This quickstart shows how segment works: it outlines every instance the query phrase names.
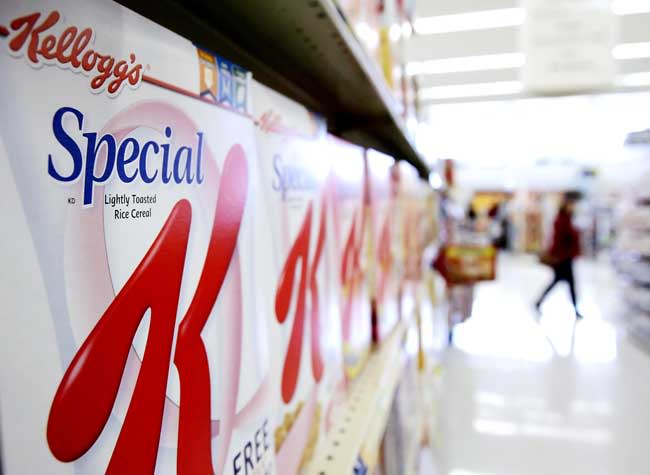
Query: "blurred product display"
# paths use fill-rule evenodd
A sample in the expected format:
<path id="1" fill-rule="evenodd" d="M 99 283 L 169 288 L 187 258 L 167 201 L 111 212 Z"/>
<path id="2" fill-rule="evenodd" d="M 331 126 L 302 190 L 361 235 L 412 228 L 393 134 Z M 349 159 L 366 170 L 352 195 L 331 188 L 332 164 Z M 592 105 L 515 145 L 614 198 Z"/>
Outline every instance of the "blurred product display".
<path id="1" fill-rule="evenodd" d="M 648 188 L 650 181 L 650 167 L 646 166 L 646 171 L 642 172 L 634 184 L 627 189 L 618 205 L 615 222 L 616 228 L 616 240 L 614 244 L 612 257 L 614 265 L 621 276 L 623 281 L 623 298 L 628 308 L 626 319 L 628 323 L 628 331 L 643 347 L 650 351 L 650 192 Z M 625 142 L 627 146 L 639 150 L 647 158 L 648 144 L 629 139 Z"/>
<path id="2" fill-rule="evenodd" d="M 340 101 L 321 110 L 318 102 L 295 100 L 296 88 L 278 80 L 260 81 L 278 64 L 261 65 L 236 48 L 199 33 L 207 27 L 177 2 L 168 2 L 153 14 L 144 3 L 133 2 L 133 7 L 186 34 L 184 20 L 198 27 L 185 38 L 118 4 L 99 0 L 78 5 L 66 0 L 5 2 L 0 9 L 0 35 L 10 51 L 0 56 L 6 86 L 2 95 L 8 110 L 0 123 L 1 184 L 7 209 L 1 254 L 5 270 L 27 261 L 18 274 L 2 274 L 1 294 L 11 318 L 3 319 L 3 347 L 11 356 L 2 364 L 1 472 L 10 475 L 26 473 L 188 473 L 310 475 L 376 467 L 383 457 L 402 457 L 401 445 L 382 450 L 388 420 L 398 419 L 398 435 L 409 455 L 398 463 L 406 473 L 414 473 L 422 439 L 415 427 L 433 410 L 422 403 L 418 378 L 442 349 L 432 344 L 435 313 L 431 272 L 426 269 L 425 252 L 437 243 L 436 197 L 427 180 L 429 172 L 412 145 L 406 122 L 414 119 L 414 99 L 403 94 L 404 64 L 389 33 L 407 19 L 402 2 L 363 2 L 355 31 L 362 40 L 361 22 L 369 23 L 382 40 L 359 51 L 355 38 L 329 0 L 306 8 L 301 32 L 327 18 L 337 33 L 321 40 L 326 48 L 336 35 L 349 64 L 342 67 L 364 97 L 373 98 L 372 113 L 389 123 L 373 131 L 358 121 L 343 131 L 330 120 L 351 110 L 365 118 L 364 103 L 337 89 L 336 78 L 325 95 L 343 94 Z M 42 101 L 25 92 L 45 77 L 52 94 Z M 189 6 L 210 11 L 232 7 L 251 22 L 244 5 L 203 6 Z M 293 34 L 279 48 L 296 48 Z M 43 134 L 35 142 L 25 138 L 35 130 Z M 247 66 L 222 55 L 222 47 Z M 279 10 L 271 21 L 286 21 Z M 198 48 L 195 34 L 208 42 Z M 393 61 L 401 67 L 393 77 Z"/>
<path id="3" fill-rule="evenodd" d="M 438 0 L 1 0 L 0 5 L 0 104 L 0 206 L 2 210 L 0 295 L 4 308 L 0 326 L 0 475 L 449 475 L 646 474 L 650 420 L 643 375 L 650 365 L 650 2 L 631 0 Z"/>

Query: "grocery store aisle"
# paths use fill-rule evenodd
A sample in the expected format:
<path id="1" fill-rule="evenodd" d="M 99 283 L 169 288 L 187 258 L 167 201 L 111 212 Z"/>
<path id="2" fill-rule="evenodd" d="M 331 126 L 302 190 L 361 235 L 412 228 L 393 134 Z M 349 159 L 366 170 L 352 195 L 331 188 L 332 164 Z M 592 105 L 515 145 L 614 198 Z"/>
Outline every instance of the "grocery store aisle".
<path id="1" fill-rule="evenodd" d="M 647 443 L 650 438 L 650 358 L 621 336 L 616 323 L 620 301 L 617 297 L 616 280 L 606 261 L 581 261 L 577 267 L 580 306 L 585 319 L 575 324 L 566 288 L 559 286 L 546 301 L 541 318 L 537 319 L 530 304 L 550 278 L 550 271 L 529 257 L 501 256 L 498 281 L 479 285 L 472 318 L 457 328 L 454 348 L 446 355 L 445 370 L 441 385 L 440 420 L 436 435 L 435 451 L 445 469 L 438 472 L 453 475 L 517 475 L 646 474 L 650 472 Z"/>

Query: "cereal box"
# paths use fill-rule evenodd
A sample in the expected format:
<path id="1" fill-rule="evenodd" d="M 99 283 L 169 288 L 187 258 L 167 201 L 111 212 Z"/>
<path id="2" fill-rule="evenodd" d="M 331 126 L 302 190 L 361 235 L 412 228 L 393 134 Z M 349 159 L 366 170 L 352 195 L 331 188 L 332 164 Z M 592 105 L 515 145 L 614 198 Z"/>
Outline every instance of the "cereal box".
<path id="1" fill-rule="evenodd" d="M 255 133 L 252 117 L 216 104 L 218 76 L 206 74 L 204 69 L 220 65 L 188 41 L 114 3 L 99 1 L 6 1 L 0 5 L 0 69 L 2 73 L 0 133 L 0 185 L 3 190 L 0 293 L 3 302 L 0 416 L 3 474 L 8 475 L 37 474 L 115 475 L 134 474 L 275 474 L 270 371 L 266 321 L 254 292 L 262 285 L 263 273 L 254 271 L 257 249 L 253 218 L 256 171 Z"/>

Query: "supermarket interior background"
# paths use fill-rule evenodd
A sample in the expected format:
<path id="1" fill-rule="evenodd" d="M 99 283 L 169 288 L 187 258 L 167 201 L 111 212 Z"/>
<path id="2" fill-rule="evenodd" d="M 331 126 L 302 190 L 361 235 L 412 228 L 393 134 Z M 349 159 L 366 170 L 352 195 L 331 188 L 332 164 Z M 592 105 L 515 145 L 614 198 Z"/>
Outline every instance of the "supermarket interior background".
<path id="1" fill-rule="evenodd" d="M 135 0 L 8 0 L 0 4 L 0 72 L 7 87 L 0 93 L 0 180 L 2 217 L 0 295 L 3 302 L 0 389 L 0 475 L 47 474 L 388 475 L 642 475 L 650 469 L 650 0 Z M 46 83 L 50 94 L 42 98 L 32 92 Z"/>

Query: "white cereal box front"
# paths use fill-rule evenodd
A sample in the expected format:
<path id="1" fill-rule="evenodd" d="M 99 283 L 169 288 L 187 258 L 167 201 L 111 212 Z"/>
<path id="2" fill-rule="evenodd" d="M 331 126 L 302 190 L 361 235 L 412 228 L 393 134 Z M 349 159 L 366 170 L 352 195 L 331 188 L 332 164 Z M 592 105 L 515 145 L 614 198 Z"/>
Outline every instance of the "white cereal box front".
<path id="1" fill-rule="evenodd" d="M 220 81 L 219 59 L 199 52 L 191 43 L 114 3 L 95 1 L 4 1 L 0 6 L 0 104 L 0 181 L 3 230 L 0 234 L 2 320 L 0 420 L 3 474 L 148 475 L 194 474 L 243 475 L 275 473 L 266 324 L 255 293 L 263 276 L 255 270 L 256 254 L 253 209 L 256 182 L 254 124 L 245 114 L 248 76 L 230 62 L 224 67 L 241 80 Z M 231 110 L 227 110 L 205 91 L 218 92 Z"/>
<path id="2" fill-rule="evenodd" d="M 258 244 L 263 250 L 266 285 L 260 295 L 268 312 L 273 375 L 273 396 L 277 403 L 273 429 L 276 448 L 278 473 L 290 475 L 302 473 L 330 428 L 333 409 L 341 395 L 344 382 L 342 359 L 337 266 L 335 260 L 331 171 L 331 162 L 325 148 L 324 123 L 302 106 L 258 83 L 254 83 L 253 94 L 255 117 L 258 123 L 257 139 L 260 176 L 258 200 Z"/>
<path id="3" fill-rule="evenodd" d="M 335 247 L 335 256 L 339 281 L 344 362 L 346 376 L 350 379 L 355 378 L 364 366 L 371 347 L 371 308 L 368 276 L 370 267 L 369 256 L 364 250 L 368 248 L 371 227 L 369 199 L 365 178 L 364 149 L 330 136 L 328 140 L 328 150 L 333 166 L 333 204 Z"/>
<path id="4" fill-rule="evenodd" d="M 401 262 L 398 258 L 398 234 L 396 230 L 398 225 L 397 170 L 394 158 L 369 148 L 366 152 L 366 180 L 368 189 L 371 218 L 370 235 L 368 250 L 369 270 L 369 287 L 372 301 L 375 306 L 375 326 L 373 338 L 377 341 L 384 340 L 395 326 L 399 318 L 399 302 L 401 278 Z"/>
<path id="5" fill-rule="evenodd" d="M 433 209 L 427 206 L 430 202 L 431 190 L 427 182 L 420 179 L 417 170 L 411 165 L 405 162 L 398 162 L 399 177 L 398 196 L 400 222 L 398 226 L 402 234 L 401 239 L 401 252 L 403 257 L 404 267 L 402 276 L 401 315 L 409 319 L 417 307 L 418 293 L 417 289 L 423 279 L 423 260 L 424 248 L 431 242 L 433 230 L 430 225 L 433 218 Z"/>

